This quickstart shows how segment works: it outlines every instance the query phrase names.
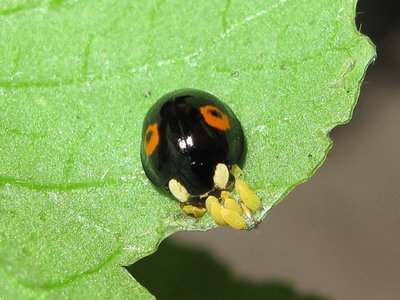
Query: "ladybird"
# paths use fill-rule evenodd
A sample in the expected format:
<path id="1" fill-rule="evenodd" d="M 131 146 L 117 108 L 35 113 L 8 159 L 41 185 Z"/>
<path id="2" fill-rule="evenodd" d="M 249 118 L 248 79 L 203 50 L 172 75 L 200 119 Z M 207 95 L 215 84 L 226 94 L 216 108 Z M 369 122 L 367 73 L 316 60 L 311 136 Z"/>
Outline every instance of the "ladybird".
<path id="1" fill-rule="evenodd" d="M 242 172 L 238 166 L 243 154 L 245 140 L 242 128 L 238 119 L 230 108 L 216 97 L 206 92 L 192 89 L 183 89 L 174 91 L 163 96 L 150 108 L 144 119 L 142 132 L 141 153 L 141 160 L 146 175 L 153 184 L 170 192 L 180 202 L 181 210 L 185 214 L 200 218 L 207 210 L 218 225 L 228 225 L 237 229 L 246 229 L 252 220 L 252 214 L 260 208 L 261 204 L 260 200 L 244 181 Z M 234 189 L 240 199 L 236 202 L 229 192 Z"/>

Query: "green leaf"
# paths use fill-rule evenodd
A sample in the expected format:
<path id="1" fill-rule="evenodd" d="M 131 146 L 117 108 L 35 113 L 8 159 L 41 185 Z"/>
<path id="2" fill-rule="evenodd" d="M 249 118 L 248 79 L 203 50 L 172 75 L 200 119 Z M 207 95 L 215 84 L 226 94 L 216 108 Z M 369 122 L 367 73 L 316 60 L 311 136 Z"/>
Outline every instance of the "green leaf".
<path id="1" fill-rule="evenodd" d="M 229 104 L 242 122 L 248 142 L 247 158 L 243 167 L 248 182 L 262 199 L 264 208 L 255 216 L 260 219 L 296 185 L 308 179 L 322 162 L 332 143 L 326 135 L 333 127 L 349 121 L 366 67 L 374 57 L 374 49 L 368 40 L 357 32 L 354 25 L 355 1 L 341 0 L 178 1 L 86 0 L 7 0 L 0 3 L 0 276 L 0 294 L 6 298 L 144 298 L 152 297 L 121 266 L 130 264 L 154 251 L 162 239 L 179 230 L 205 230 L 215 226 L 210 217 L 195 219 L 181 215 L 177 202 L 151 185 L 142 171 L 139 152 L 141 124 L 146 111 L 160 96 L 173 90 L 187 87 L 206 90 Z"/>

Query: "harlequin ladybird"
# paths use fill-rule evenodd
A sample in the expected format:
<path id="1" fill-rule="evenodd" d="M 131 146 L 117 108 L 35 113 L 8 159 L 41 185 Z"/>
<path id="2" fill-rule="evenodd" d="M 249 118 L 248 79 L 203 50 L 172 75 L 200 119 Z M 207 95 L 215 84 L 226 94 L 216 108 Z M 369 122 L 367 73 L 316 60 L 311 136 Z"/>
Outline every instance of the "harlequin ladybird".
<path id="1" fill-rule="evenodd" d="M 188 89 L 183 89 L 169 93 L 160 98 L 150 109 L 145 117 L 142 131 L 141 158 L 144 171 L 152 183 L 171 192 L 173 196 L 181 202 L 181 209 L 185 214 L 200 217 L 208 210 L 216 223 L 220 225 L 229 225 L 237 229 L 244 229 L 248 227 L 248 222 L 252 222 L 252 213 L 258 210 L 261 204 L 259 199 L 249 188 L 243 180 L 242 173 L 238 165 L 243 153 L 244 145 L 244 136 L 240 122 L 230 108 L 214 96 L 203 91 Z M 229 191 L 235 189 L 240 201 L 234 200 Z"/>

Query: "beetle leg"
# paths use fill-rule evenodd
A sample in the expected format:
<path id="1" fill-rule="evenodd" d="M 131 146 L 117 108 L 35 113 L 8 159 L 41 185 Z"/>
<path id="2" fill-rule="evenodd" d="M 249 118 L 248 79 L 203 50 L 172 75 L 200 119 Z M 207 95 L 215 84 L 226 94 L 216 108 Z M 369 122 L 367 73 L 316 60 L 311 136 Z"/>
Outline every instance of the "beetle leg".
<path id="1" fill-rule="evenodd" d="M 190 195 L 189 194 L 184 186 L 176 180 L 175 179 L 171 179 L 168 184 L 169 189 L 171 192 L 175 197 L 177 199 L 181 202 L 186 202 L 189 198 Z"/>
<path id="2" fill-rule="evenodd" d="M 206 211 L 206 208 L 203 208 L 188 204 L 181 203 L 181 211 L 186 214 L 189 215 L 194 216 L 192 217 L 198 218 L 204 215 Z"/>
<path id="3" fill-rule="evenodd" d="M 226 188 L 227 185 L 229 180 L 229 172 L 228 168 L 225 164 L 221 163 L 218 163 L 216 166 L 213 178 L 215 188 L 222 189 Z"/>

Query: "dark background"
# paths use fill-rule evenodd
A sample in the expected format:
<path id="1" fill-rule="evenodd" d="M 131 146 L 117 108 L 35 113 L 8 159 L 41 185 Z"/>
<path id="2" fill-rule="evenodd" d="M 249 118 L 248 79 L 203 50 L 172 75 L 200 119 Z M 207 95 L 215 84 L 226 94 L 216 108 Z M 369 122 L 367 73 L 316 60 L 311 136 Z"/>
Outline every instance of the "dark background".
<path id="1" fill-rule="evenodd" d="M 290 193 L 288 197 L 272 210 L 258 229 L 250 232 L 240 232 L 227 228 L 220 228 L 207 232 L 180 232 L 164 241 L 156 254 L 142 260 L 130 268 L 135 277 L 159 299 L 300 299 L 377 300 L 400 299 L 400 132 L 400 20 L 399 5 L 394 1 L 366 1 L 359 1 L 357 23 L 362 32 L 370 37 L 377 46 L 377 60 L 368 70 L 352 120 L 349 124 L 335 128 L 330 135 L 335 143 L 326 161 L 309 182 L 303 184 Z"/>

